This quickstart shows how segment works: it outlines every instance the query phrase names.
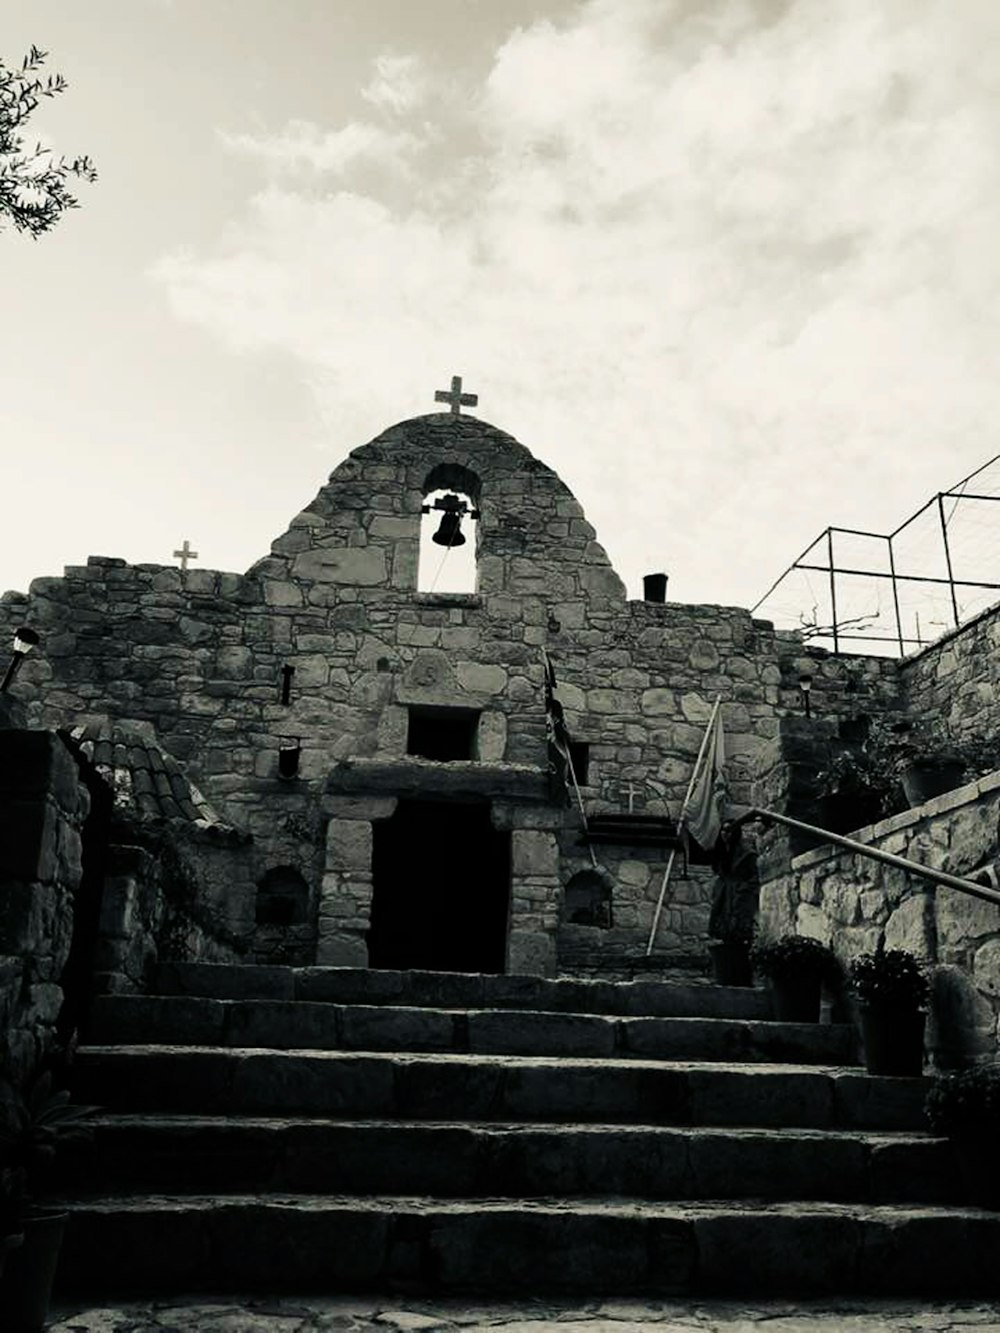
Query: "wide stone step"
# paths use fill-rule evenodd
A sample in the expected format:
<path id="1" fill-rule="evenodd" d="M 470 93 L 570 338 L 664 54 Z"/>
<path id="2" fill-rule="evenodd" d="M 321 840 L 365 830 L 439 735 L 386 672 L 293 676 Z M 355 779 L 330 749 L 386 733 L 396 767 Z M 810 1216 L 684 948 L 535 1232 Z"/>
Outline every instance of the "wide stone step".
<path id="1" fill-rule="evenodd" d="M 368 1006 L 281 1000 L 237 1001 L 184 996 L 102 996 L 94 1004 L 87 1039 L 98 1044 L 122 1043 L 371 1051 L 425 1051 L 712 1060 L 739 1062 L 756 1060 L 835 1064 L 855 1063 L 858 1037 L 851 1025 L 785 1024 L 753 1019 L 616 1017 L 602 1014 L 516 1010 L 463 1010 L 385 1005 Z"/>
<path id="2" fill-rule="evenodd" d="M 665 1204 L 640 1201 L 433 1201 L 403 1197 L 376 1198 L 245 1196 L 188 1198 L 154 1197 L 77 1203 L 71 1215 L 61 1261 L 60 1291 L 96 1291 L 103 1296 L 193 1290 L 502 1292 L 537 1296 L 551 1293 L 774 1294 L 790 1297 L 817 1293 L 984 1297 L 1000 1294 L 1000 1214 L 960 1209 L 808 1203 L 734 1204 Z"/>
<path id="3" fill-rule="evenodd" d="M 870 1077 L 853 1069 L 765 1063 L 722 1066 L 705 1062 L 531 1057 L 509 1055 L 383 1054 L 164 1046 L 92 1046 L 77 1051 L 75 1080 L 77 1100 L 122 1110 L 262 1115 L 300 1114 L 401 1119 L 447 1119 L 652 1124 L 748 1125 L 922 1130 L 925 1080 Z"/>
<path id="4" fill-rule="evenodd" d="M 302 1000 L 350 1004 L 467 1009 L 521 1008 L 544 1011 L 608 1014 L 617 1016 L 771 1018 L 771 1000 L 766 990 L 705 984 L 647 981 L 622 982 L 568 978 L 546 978 L 530 975 L 500 975 L 348 968 L 303 968 L 197 963 L 164 963 L 154 971 L 151 990 L 164 995 L 187 995 L 226 999 Z"/>
<path id="5" fill-rule="evenodd" d="M 524 1125 L 292 1119 L 130 1116 L 102 1118 L 97 1122 L 93 1149 L 64 1160 L 62 1178 L 74 1193 L 258 1193 L 412 1194 L 446 1198 L 617 1196 L 662 1199 L 800 1199 L 956 1203 L 961 1196 L 950 1143 L 925 1136 L 849 1132 L 600 1125 Z"/>

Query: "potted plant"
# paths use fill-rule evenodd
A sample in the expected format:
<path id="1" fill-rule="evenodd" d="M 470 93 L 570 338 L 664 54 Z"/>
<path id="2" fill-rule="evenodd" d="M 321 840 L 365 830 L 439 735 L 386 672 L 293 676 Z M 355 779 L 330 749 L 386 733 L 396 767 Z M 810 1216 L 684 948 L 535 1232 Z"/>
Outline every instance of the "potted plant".
<path id="1" fill-rule="evenodd" d="M 906 950 L 886 950 L 880 946 L 875 952 L 861 955 L 850 963 L 851 986 L 858 1002 L 866 1068 L 869 1074 L 918 1077 L 923 1073 L 925 1008 L 928 992 L 928 981 L 916 957 Z"/>
<path id="2" fill-rule="evenodd" d="M 1000 1208 L 1000 1064 L 991 1063 L 937 1078 L 928 1093 L 924 1109 L 933 1133 L 949 1137 L 952 1143 L 968 1201 L 979 1206 L 994 1209 Z"/>
<path id="3" fill-rule="evenodd" d="M 931 738 L 922 735 L 918 728 L 912 726 L 904 732 L 910 744 L 900 752 L 898 763 L 900 781 L 911 809 L 961 785 L 967 766 L 964 757 L 954 747 L 938 744 Z"/>
<path id="4" fill-rule="evenodd" d="M 831 950 L 814 938 L 790 934 L 771 941 L 759 941 L 751 948 L 751 961 L 755 970 L 769 979 L 776 1020 L 790 1022 L 819 1022 L 821 990 L 824 982 L 834 982 L 838 975 L 836 959 Z"/>
<path id="5" fill-rule="evenodd" d="M 909 741 L 903 738 L 909 723 L 892 723 L 882 718 L 855 718 L 850 739 L 844 738 L 815 778 L 817 793 L 817 819 L 822 826 L 836 832 L 847 833 L 906 809 L 906 799 L 900 781 L 900 767 L 904 754 L 910 754 Z"/>
<path id="6" fill-rule="evenodd" d="M 92 1134 L 91 1118 L 97 1108 L 71 1104 L 68 1091 L 52 1091 L 52 1073 L 45 1071 L 22 1093 L 6 1078 L 0 1079 L 0 1168 L 7 1183 L 8 1225 L 17 1225 L 24 1242 L 10 1249 L 0 1288 L 0 1306 L 5 1314 L 4 1333 L 34 1333 L 44 1326 L 67 1215 L 64 1210 L 44 1204 L 56 1153 L 65 1144 L 89 1140 Z"/>
<path id="7" fill-rule="evenodd" d="M 23 1244 L 24 1182 L 24 1172 L 13 1168 L 4 1167 L 0 1169 L 0 1277 L 2 1277 L 8 1254 Z"/>

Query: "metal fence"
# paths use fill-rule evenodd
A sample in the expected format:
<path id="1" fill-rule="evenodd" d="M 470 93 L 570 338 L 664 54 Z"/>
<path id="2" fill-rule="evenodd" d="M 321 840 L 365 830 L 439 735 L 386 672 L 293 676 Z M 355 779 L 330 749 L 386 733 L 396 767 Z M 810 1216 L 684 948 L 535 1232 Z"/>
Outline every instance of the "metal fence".
<path id="1" fill-rule="evenodd" d="M 993 507 L 1000 501 L 1000 458 L 998 454 L 956 485 L 931 497 L 924 506 L 888 535 L 838 527 L 829 527 L 790 565 L 752 609 L 782 628 L 799 629 L 808 642 L 837 651 L 903 656 L 912 653 L 1000 600 L 1000 510 Z"/>

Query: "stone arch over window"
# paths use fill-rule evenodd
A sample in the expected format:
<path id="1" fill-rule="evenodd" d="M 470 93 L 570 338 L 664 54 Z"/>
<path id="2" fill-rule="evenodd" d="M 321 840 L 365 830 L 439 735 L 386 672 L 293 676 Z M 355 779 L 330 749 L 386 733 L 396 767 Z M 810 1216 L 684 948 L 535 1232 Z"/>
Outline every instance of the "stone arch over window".
<path id="1" fill-rule="evenodd" d="M 563 919 L 565 924 L 592 926 L 608 929 L 612 924 L 612 900 L 613 882 L 608 872 L 598 869 L 585 869 L 574 874 L 567 883 L 564 894 Z"/>
<path id="2" fill-rule="evenodd" d="M 426 476 L 423 487 L 423 502 L 428 511 L 422 517 L 417 588 L 421 592 L 440 592 L 475 593 L 477 581 L 478 522 L 471 514 L 478 509 L 481 486 L 479 476 L 457 462 L 437 464 Z M 447 517 L 442 505 L 459 506 L 464 510 L 457 527 L 453 529 L 461 537 L 452 546 L 442 540 L 442 521 Z"/>
<path id="3" fill-rule="evenodd" d="M 309 888 L 302 874 L 292 866 L 282 865 L 267 870 L 258 882 L 256 900 L 256 922 L 258 926 L 275 927 L 281 928 L 304 925 L 308 920 Z"/>

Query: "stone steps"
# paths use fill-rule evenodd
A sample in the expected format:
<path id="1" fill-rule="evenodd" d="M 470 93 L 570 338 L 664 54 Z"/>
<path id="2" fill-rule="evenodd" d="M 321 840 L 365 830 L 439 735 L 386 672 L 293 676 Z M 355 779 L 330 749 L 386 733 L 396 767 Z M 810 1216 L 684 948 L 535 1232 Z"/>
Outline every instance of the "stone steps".
<path id="1" fill-rule="evenodd" d="M 62 1288 L 114 1294 L 192 1289 L 547 1293 L 996 1294 L 1000 1215 L 959 1207 L 949 1145 L 924 1133 L 924 1079 L 871 1078 L 854 1066 L 854 1034 L 840 1026 L 776 1024 L 765 992 L 664 981 L 619 982 L 322 968 L 301 969 L 193 964 L 160 967 L 157 995 L 102 997 L 75 1063 L 76 1097 L 102 1107 L 92 1156 L 66 1176 L 70 1214 Z"/>
<path id="2" fill-rule="evenodd" d="M 680 1017 L 648 1018 L 553 1011 L 436 1008 L 388 1004 L 370 1005 L 263 999 L 253 1001 L 182 996 L 102 996 L 97 999 L 88 1027 L 89 1042 L 141 1044 L 154 1040 L 164 1044 L 256 1048 L 370 1051 L 431 1051 L 480 1054 L 511 1054 L 735 1061 L 790 1061 L 843 1065 L 857 1061 L 857 1037 L 852 1025 L 779 1024 L 761 1019 Z"/>
<path id="3" fill-rule="evenodd" d="M 657 1203 L 640 1200 L 502 1200 L 446 1201 L 394 1196 L 362 1199 L 312 1195 L 109 1199 L 77 1204 L 63 1248 L 63 1284 L 78 1291 L 129 1293 L 191 1290 L 504 1292 L 536 1296 L 558 1293 L 751 1294 L 803 1295 L 820 1293 L 982 1297 L 1000 1293 L 1000 1215 L 973 1210 L 827 1203 Z"/>
<path id="4" fill-rule="evenodd" d="M 916 1130 L 923 1128 L 924 1081 L 920 1079 L 872 1078 L 855 1069 L 766 1063 L 720 1064 L 709 1062 L 401 1053 L 372 1053 L 149 1045 L 81 1047 L 74 1066 L 77 1098 L 118 1110 L 265 1115 L 316 1115 L 416 1119 L 451 1118 L 459 1111 L 465 1120 L 564 1121 L 639 1124 L 741 1125 Z"/>
<path id="5" fill-rule="evenodd" d="M 955 1167 L 948 1142 L 918 1135 L 784 1129 L 569 1125 L 269 1118 L 265 1117 L 134 1116 L 102 1117 L 97 1125 L 93 1155 L 77 1161 L 67 1186 L 84 1193 L 98 1182 L 118 1193 L 296 1193 L 425 1195 L 438 1198 L 625 1197 L 666 1200 L 779 1199 L 945 1203 L 958 1201 Z"/>
<path id="6" fill-rule="evenodd" d="M 302 968 L 196 963 L 167 963 L 156 968 L 150 989 L 156 994 L 244 1000 L 290 1000 L 369 1005 L 385 1004 L 458 1009 L 511 1009 L 643 1017 L 683 1017 L 769 1019 L 773 1016 L 770 997 L 764 990 L 678 982 L 644 981 L 623 982 L 519 975 L 489 975 L 446 972 L 408 972 L 332 967 Z"/>

